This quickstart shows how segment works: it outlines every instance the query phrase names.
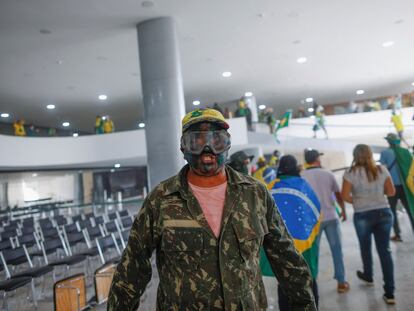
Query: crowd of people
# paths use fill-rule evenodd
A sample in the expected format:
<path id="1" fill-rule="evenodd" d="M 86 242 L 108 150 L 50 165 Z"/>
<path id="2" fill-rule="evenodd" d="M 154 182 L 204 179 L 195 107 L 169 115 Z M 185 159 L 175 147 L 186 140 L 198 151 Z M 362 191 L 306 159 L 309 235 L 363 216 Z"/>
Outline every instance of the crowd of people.
<path id="1" fill-rule="evenodd" d="M 94 130 L 95 134 L 103 134 L 112 133 L 115 131 L 115 127 L 113 122 L 111 118 L 108 116 L 103 116 L 97 115 L 95 119 L 95 123 Z"/>
<path id="2" fill-rule="evenodd" d="M 197 309 L 208 306 L 218 310 L 242 306 L 250 310 L 263 310 L 267 305 L 261 276 L 276 276 L 278 280 L 278 301 L 280 310 L 317 310 L 319 298 L 317 279 L 320 240 L 324 232 L 330 247 L 338 293 L 347 293 L 350 289 L 345 270 L 340 222 L 348 220 L 344 202 L 352 204 L 354 211 L 353 221 L 360 247 L 362 269 L 355 272 L 359 279 L 369 285 L 373 284 L 373 260 L 371 241 L 373 235 L 381 265 L 384 283 L 383 299 L 388 304 L 395 304 L 395 283 L 390 241 L 402 242 L 395 210 L 397 201 L 401 200 L 414 227 L 411 210 L 407 203 L 406 190 L 396 178 L 400 164 L 397 158 L 408 153 L 400 145 L 400 138 L 393 133 L 386 136 L 389 147 L 381 156 L 381 165 L 375 162 L 369 145 L 359 144 L 354 148 L 352 165 L 345 171 L 341 190 L 333 173 L 322 167 L 323 154 L 311 148 L 304 151 L 305 163 L 301 166 L 293 155 L 283 155 L 276 149 L 268 162 L 262 155 L 256 161 L 257 166 L 252 169 L 253 156 L 241 151 L 234 153 L 226 160 L 231 144 L 230 136 L 227 131 L 229 126 L 222 114 L 213 109 L 198 109 L 187 114 L 182 121 L 181 151 L 188 164 L 176 175 L 157 186 L 148 196 L 133 226 L 127 248 L 115 273 L 108 302 L 108 310 L 130 309 L 139 306 L 140 297 L 151 277 L 150 257 L 155 249 L 160 280 L 157 306 Z M 391 227 L 394 226 L 395 236 L 391 237 Z"/>

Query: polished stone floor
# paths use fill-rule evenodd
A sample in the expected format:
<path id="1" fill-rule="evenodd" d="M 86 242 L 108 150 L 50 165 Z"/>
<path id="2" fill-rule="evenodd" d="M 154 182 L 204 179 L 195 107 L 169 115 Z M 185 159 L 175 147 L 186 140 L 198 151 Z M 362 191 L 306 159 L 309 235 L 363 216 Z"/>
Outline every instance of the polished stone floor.
<path id="1" fill-rule="evenodd" d="M 361 268 L 359 248 L 354 228 L 351 219 L 342 224 L 343 245 L 346 273 L 351 289 L 347 294 L 338 294 L 336 290 L 336 282 L 333 278 L 333 265 L 326 237 L 322 237 L 320 259 L 320 271 L 318 281 L 320 293 L 320 310 L 378 311 L 389 310 L 410 311 L 414 310 L 414 236 L 412 232 L 406 215 L 399 211 L 399 217 L 403 232 L 404 243 L 392 243 L 392 249 L 395 267 L 396 291 L 396 306 L 387 306 L 382 299 L 382 275 L 377 254 L 374 252 L 375 264 L 375 287 L 367 287 L 356 278 L 356 270 Z M 17 310 L 21 311 L 34 310 L 33 305 L 25 300 L 26 290 L 19 290 L 9 301 L 9 310 Z M 140 311 L 149 311 L 155 310 L 155 301 L 157 280 L 155 278 L 142 298 Z M 268 310 L 278 310 L 276 284 L 275 279 L 266 278 L 265 282 L 269 305 Z M 53 310 L 53 301 L 50 290 L 47 290 L 43 299 L 39 304 L 38 310 Z M 46 282 L 47 288 L 52 289 L 52 282 L 50 277 Z M 92 285 L 88 290 L 88 296 L 92 297 Z M 105 310 L 105 306 L 101 305 L 95 310 Z M 73 268 L 72 273 L 78 272 Z M 79 267 L 79 272 L 84 268 Z"/>

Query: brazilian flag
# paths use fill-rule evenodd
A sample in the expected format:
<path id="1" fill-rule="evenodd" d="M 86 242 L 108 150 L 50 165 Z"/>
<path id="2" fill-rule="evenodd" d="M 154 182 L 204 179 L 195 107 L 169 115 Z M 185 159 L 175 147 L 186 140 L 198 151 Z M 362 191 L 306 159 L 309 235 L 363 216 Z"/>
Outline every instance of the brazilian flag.
<path id="1" fill-rule="evenodd" d="M 398 166 L 400 170 L 401 178 L 402 176 L 403 185 L 406 196 L 408 202 L 411 215 L 414 215 L 414 163 L 412 154 L 406 149 L 398 146 L 394 146 L 393 149 L 395 153 Z"/>
<path id="2" fill-rule="evenodd" d="M 318 250 L 317 239 L 320 229 L 320 203 L 316 195 L 308 183 L 302 177 L 281 177 L 268 185 L 279 211 L 284 221 L 287 228 L 293 239 L 295 247 L 302 255 L 307 263 L 311 272 L 313 278 L 316 278 L 318 273 Z M 263 276 L 274 276 L 263 250 L 261 252 L 261 268 Z"/>
<path id="3" fill-rule="evenodd" d="M 289 110 L 285 112 L 285 113 L 280 120 L 278 125 L 276 129 L 276 131 L 277 131 L 282 128 L 290 126 L 289 125 L 290 120 L 291 118 L 292 112 L 293 111 Z"/>

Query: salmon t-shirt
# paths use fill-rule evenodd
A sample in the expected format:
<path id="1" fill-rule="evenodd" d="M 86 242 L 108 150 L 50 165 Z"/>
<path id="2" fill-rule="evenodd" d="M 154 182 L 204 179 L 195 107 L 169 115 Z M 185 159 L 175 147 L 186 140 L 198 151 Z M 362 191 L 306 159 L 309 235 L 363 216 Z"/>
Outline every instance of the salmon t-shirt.
<path id="1" fill-rule="evenodd" d="M 205 188 L 196 186 L 190 183 L 188 183 L 194 195 L 198 201 L 205 217 L 211 229 L 217 238 L 218 238 L 220 234 L 222 217 L 224 208 L 224 204 L 227 186 L 227 182 L 214 187 Z"/>

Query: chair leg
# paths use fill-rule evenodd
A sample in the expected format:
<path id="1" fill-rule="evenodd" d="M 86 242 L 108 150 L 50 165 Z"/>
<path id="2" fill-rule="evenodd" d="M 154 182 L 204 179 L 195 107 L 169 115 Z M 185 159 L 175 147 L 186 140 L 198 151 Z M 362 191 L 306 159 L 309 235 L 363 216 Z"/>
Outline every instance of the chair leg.
<path id="1" fill-rule="evenodd" d="M 8 304 L 7 297 L 7 293 L 5 290 L 3 293 L 3 310 L 8 311 Z"/>
<path id="2" fill-rule="evenodd" d="M 37 309 L 36 291 L 35 290 L 35 282 L 34 278 L 32 278 L 31 283 L 31 287 L 32 295 L 33 303 L 36 309 Z"/>

